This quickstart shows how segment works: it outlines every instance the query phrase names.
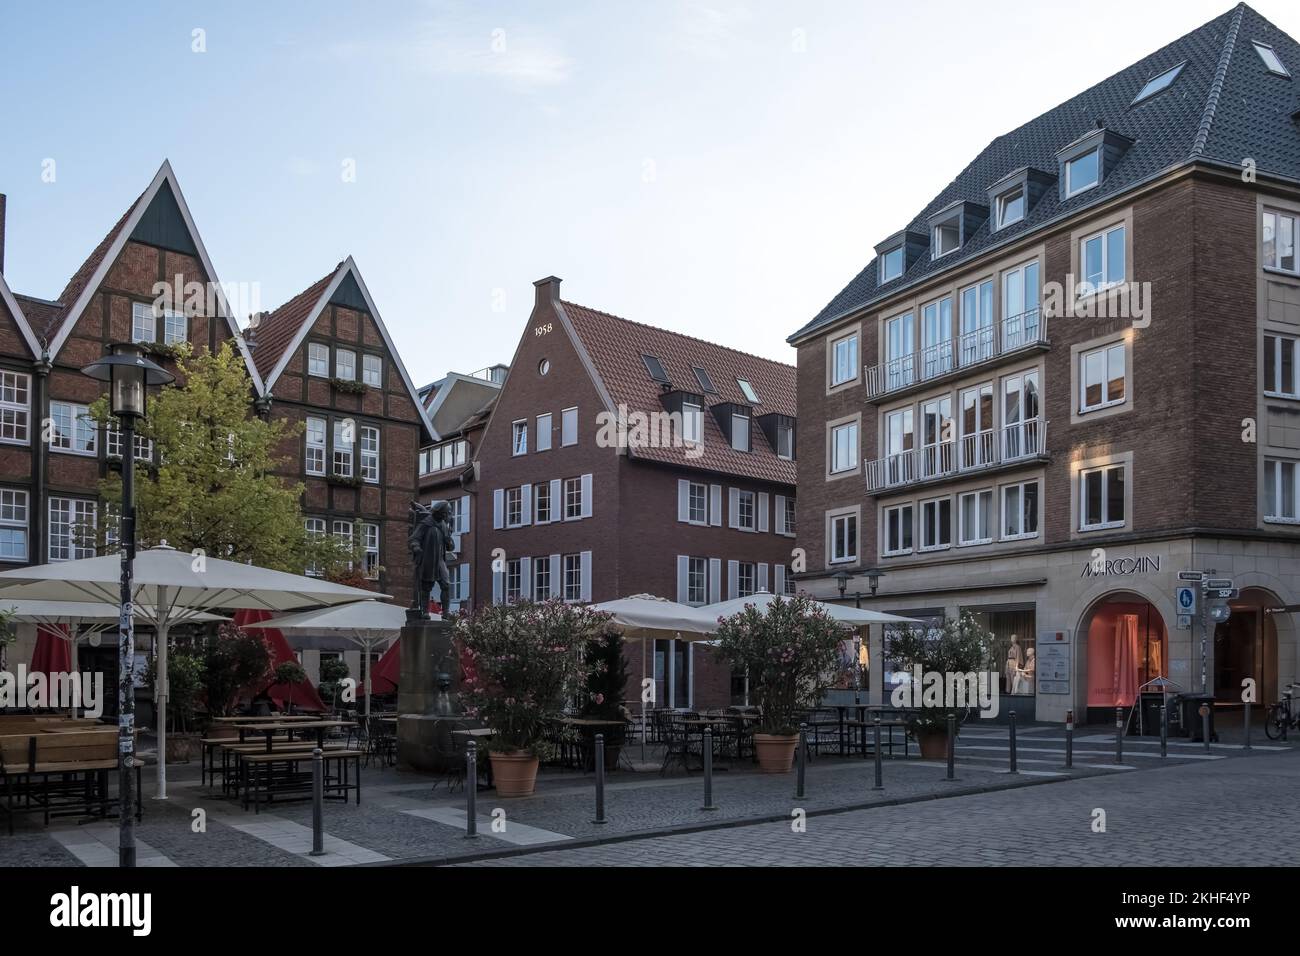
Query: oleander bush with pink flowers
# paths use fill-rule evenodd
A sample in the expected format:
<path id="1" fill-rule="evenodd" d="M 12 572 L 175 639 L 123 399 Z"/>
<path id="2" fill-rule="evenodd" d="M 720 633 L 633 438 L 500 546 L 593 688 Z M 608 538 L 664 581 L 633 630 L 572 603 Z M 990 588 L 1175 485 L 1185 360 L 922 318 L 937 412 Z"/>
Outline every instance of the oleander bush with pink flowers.
<path id="1" fill-rule="evenodd" d="M 490 750 L 502 752 L 525 751 L 545 759 L 548 723 L 563 715 L 567 706 L 582 706 L 591 667 L 587 646 L 608 628 L 609 615 L 556 599 L 545 601 L 486 606 L 457 622 L 457 636 L 467 659 L 462 699 L 469 717 L 482 720 L 496 732 L 488 744 Z"/>
<path id="2" fill-rule="evenodd" d="M 813 601 L 803 595 L 787 599 L 775 598 L 764 609 L 751 605 L 731 617 L 720 619 L 716 636 L 720 651 L 738 674 L 748 673 L 751 700 L 761 708 L 760 733 L 782 735 L 798 733 L 799 713 L 820 704 L 838 669 L 840 645 L 849 635 L 844 626 L 835 621 Z"/>

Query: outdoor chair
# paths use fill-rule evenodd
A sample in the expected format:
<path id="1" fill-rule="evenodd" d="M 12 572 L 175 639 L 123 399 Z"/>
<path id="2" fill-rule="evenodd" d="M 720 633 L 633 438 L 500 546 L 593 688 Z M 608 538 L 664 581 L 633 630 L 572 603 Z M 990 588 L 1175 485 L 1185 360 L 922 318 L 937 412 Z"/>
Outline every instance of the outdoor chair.
<path id="1" fill-rule="evenodd" d="M 368 767 L 372 758 L 381 761 L 382 766 L 393 766 L 396 761 L 396 736 L 379 716 L 371 716 L 366 723 L 366 738 L 365 757 L 363 765 Z"/>
<path id="2" fill-rule="evenodd" d="M 688 761 L 692 743 L 691 736 L 688 732 L 689 728 L 679 719 L 664 721 L 663 730 L 664 756 L 660 771 L 662 777 L 674 763 L 679 763 L 684 770 L 689 770 Z"/>
<path id="3" fill-rule="evenodd" d="M 440 732 L 436 736 L 435 754 L 436 762 L 444 768 L 441 777 L 432 785 L 432 791 L 436 793 L 439 782 L 446 783 L 447 794 L 453 794 L 459 789 L 463 790 L 466 776 L 466 747 L 453 735 L 455 731 L 470 729 L 464 721 L 448 723 L 444 733 Z M 482 763 L 486 763 L 486 755 L 483 755 Z"/>

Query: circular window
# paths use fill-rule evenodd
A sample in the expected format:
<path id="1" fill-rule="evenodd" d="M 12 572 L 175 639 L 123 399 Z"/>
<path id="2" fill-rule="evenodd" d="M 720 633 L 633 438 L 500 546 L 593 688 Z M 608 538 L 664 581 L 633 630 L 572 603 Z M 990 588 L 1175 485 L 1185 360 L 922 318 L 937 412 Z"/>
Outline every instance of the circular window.
<path id="1" fill-rule="evenodd" d="M 547 375 L 550 369 L 550 364 L 549 359 L 544 358 L 539 363 L 538 368 L 539 374 L 543 376 Z"/>

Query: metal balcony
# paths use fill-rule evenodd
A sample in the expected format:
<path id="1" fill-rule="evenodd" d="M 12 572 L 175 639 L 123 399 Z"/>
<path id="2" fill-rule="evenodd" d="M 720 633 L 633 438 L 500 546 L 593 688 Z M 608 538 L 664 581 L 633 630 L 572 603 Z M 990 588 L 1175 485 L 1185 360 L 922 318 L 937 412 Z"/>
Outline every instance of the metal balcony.
<path id="1" fill-rule="evenodd" d="M 1038 308 L 961 335 L 955 340 L 947 340 L 864 370 L 868 401 L 888 397 L 953 377 L 1016 352 L 1047 346 L 1046 319 Z"/>
<path id="2" fill-rule="evenodd" d="M 865 463 L 865 473 L 868 493 L 877 494 L 974 474 L 1028 461 L 1047 457 L 1047 422 L 1040 418 L 965 435 L 955 440 L 917 447 Z"/>

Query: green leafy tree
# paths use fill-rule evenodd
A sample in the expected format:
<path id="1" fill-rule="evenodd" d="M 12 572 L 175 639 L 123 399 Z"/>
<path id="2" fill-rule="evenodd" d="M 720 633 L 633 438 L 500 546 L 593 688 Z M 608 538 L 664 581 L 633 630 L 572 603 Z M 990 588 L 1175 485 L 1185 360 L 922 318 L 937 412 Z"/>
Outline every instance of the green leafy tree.
<path id="1" fill-rule="evenodd" d="M 265 637 L 247 633 L 232 624 L 222 624 L 216 634 L 206 638 L 202 647 L 202 685 L 205 691 L 210 716 L 228 716 L 234 708 L 241 695 L 250 696 L 263 690 L 273 680 L 272 655 Z"/>
<path id="2" fill-rule="evenodd" d="M 294 573 L 312 569 L 328 577 L 341 575 L 361 558 L 358 541 L 344 542 L 332 535 L 313 536 L 306 529 L 301 508 L 302 484 L 288 481 L 274 472 L 287 461 L 276 452 L 302 433 L 302 424 L 282 419 L 265 420 L 250 413 L 252 385 L 241 355 L 228 341 L 215 352 L 182 350 L 177 355 L 179 385 L 162 389 L 150 399 L 147 419 L 139 425 L 138 434 L 154 442 L 155 462 L 136 482 L 137 540 L 143 548 L 166 542 L 175 548 Z M 120 513 L 121 477 L 114 471 L 101 484 L 101 494 L 114 513 Z M 103 424 L 114 424 L 105 395 L 91 407 L 91 416 Z"/>

